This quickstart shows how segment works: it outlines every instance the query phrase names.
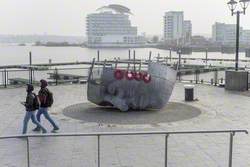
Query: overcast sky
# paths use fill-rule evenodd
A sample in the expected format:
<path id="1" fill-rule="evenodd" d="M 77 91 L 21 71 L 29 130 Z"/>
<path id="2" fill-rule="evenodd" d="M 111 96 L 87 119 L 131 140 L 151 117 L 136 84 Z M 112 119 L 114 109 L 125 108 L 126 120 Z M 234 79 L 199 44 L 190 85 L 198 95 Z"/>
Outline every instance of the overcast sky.
<path id="1" fill-rule="evenodd" d="M 193 26 L 193 34 L 211 34 L 211 26 L 216 21 L 230 23 L 235 23 L 235 17 L 231 17 L 229 10 L 226 4 L 228 0 L 0 0 L 0 34 L 45 34 L 43 33 L 61 35 L 76 35 L 85 36 L 85 18 L 88 13 L 95 12 L 96 9 L 104 5 L 113 4 L 120 4 L 129 7 L 134 15 L 131 16 L 132 24 L 138 27 L 138 32 L 145 32 L 148 34 L 162 34 L 163 26 L 163 18 L 164 12 L 173 10 L 178 11 L 184 11 L 185 19 L 189 19 L 192 20 Z M 246 16 L 241 17 L 241 25 L 246 29 L 250 29 L 250 8 L 249 8 Z"/>

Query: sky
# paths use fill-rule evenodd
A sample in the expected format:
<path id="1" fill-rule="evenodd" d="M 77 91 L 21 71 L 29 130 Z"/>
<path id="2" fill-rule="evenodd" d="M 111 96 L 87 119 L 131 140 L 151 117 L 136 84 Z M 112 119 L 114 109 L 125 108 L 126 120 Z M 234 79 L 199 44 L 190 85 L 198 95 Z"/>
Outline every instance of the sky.
<path id="1" fill-rule="evenodd" d="M 123 5 L 131 9 L 131 10 L 134 15 L 130 17 L 133 25 L 138 27 L 138 32 L 143 33 L 144 32 L 149 35 L 161 35 L 163 32 L 163 17 L 165 12 L 170 11 L 184 11 L 184 18 L 192 21 L 193 27 L 193 34 L 211 35 L 211 28 L 215 21 L 229 23 L 235 23 L 236 19 L 230 15 L 230 12 L 227 6 L 228 0 L 0 0 L 0 34 L 42 34 L 65 35 L 70 35 L 85 36 L 85 18 L 87 14 L 95 12 L 97 8 L 105 5 L 114 4 L 118 4 Z M 250 6 L 245 16 L 241 15 L 241 25 L 246 29 L 250 29 Z"/>

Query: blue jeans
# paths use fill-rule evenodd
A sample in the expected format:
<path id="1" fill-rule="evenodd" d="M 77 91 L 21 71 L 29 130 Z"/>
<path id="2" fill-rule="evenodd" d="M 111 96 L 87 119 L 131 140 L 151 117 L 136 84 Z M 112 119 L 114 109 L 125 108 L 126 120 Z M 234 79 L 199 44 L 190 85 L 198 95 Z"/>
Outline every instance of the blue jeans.
<path id="1" fill-rule="evenodd" d="M 27 128 L 29 120 L 31 119 L 33 123 L 37 125 L 37 127 L 41 128 L 43 132 L 47 132 L 45 128 L 37 121 L 35 115 L 35 111 L 26 111 L 26 112 L 23 122 L 23 129 L 22 133 L 25 134 L 27 132 Z"/>
<path id="2" fill-rule="evenodd" d="M 36 115 L 37 120 L 40 122 L 41 122 L 41 118 L 40 118 L 42 114 L 43 114 L 46 119 L 51 123 L 54 129 L 59 129 L 59 128 L 53 120 L 48 113 L 48 108 L 46 108 L 40 107 Z M 37 128 L 39 128 L 38 125 Z"/>

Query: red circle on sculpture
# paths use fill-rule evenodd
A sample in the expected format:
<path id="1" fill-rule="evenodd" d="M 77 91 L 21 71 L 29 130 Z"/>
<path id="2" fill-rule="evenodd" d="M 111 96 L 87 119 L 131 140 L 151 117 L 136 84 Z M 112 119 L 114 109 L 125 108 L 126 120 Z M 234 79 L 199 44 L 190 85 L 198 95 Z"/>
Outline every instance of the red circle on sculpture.
<path id="1" fill-rule="evenodd" d="M 140 72 L 135 72 L 133 73 L 134 77 L 135 80 L 140 81 L 143 77 L 142 78 L 142 73 Z"/>
<path id="2" fill-rule="evenodd" d="M 135 79 L 134 78 L 133 72 L 129 71 L 127 71 L 125 77 L 126 75 L 126 79 L 131 80 Z"/>
<path id="3" fill-rule="evenodd" d="M 122 70 L 118 69 L 116 69 L 114 73 L 114 77 L 118 80 L 119 80 L 123 79 L 124 75 L 124 72 Z"/>
<path id="4" fill-rule="evenodd" d="M 151 75 L 147 73 L 146 72 L 143 76 L 143 80 L 145 83 L 149 83 L 151 80 Z"/>

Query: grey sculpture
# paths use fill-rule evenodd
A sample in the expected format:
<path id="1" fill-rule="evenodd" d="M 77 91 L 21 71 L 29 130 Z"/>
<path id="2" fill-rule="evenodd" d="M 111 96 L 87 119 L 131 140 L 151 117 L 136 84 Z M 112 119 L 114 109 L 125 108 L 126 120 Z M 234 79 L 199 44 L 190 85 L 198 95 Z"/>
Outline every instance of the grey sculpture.
<path id="1" fill-rule="evenodd" d="M 88 86 L 87 95 L 89 101 L 101 106 L 112 106 L 117 108 L 123 111 L 133 110 L 154 109 L 160 109 L 164 107 L 168 102 L 175 84 L 177 71 L 172 68 L 166 65 L 154 62 L 149 62 L 147 71 L 141 71 L 136 73 L 132 71 L 134 77 L 130 78 L 131 74 L 129 70 L 123 70 L 115 68 L 110 67 L 96 68 L 92 68 L 89 74 Z M 136 74 L 138 74 L 136 79 Z"/>

